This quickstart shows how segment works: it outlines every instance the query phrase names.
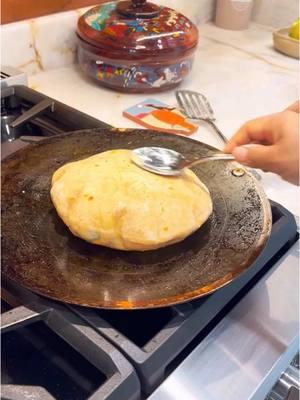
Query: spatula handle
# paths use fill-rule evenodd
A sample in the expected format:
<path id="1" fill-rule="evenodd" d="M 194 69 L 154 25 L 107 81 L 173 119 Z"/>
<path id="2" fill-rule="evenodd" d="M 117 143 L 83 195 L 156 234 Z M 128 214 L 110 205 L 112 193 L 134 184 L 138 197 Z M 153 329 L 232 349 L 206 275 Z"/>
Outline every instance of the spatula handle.
<path id="1" fill-rule="evenodd" d="M 217 126 L 212 120 L 206 120 L 206 122 L 207 122 L 212 126 L 215 131 L 219 136 L 224 143 L 224 144 L 228 143 L 228 140 L 223 134 Z"/>

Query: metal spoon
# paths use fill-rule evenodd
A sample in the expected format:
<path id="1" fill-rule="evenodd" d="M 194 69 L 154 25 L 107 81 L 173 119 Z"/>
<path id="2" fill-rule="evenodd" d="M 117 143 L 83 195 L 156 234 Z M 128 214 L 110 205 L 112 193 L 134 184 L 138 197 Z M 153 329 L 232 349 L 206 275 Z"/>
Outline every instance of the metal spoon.
<path id="1" fill-rule="evenodd" d="M 227 160 L 234 160 L 233 155 L 222 153 L 215 153 L 210 156 L 191 161 L 186 159 L 183 155 L 173 150 L 159 147 L 144 147 L 142 148 L 138 148 L 132 151 L 132 161 L 138 166 L 150 172 L 161 175 L 174 176 L 179 175 L 184 168 L 191 167 L 208 161 Z"/>

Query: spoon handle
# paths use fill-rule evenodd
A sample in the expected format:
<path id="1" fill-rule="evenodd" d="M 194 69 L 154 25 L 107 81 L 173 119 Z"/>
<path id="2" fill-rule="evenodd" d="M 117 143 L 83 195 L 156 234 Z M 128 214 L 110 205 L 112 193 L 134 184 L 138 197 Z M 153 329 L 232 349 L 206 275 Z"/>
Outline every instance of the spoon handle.
<path id="1" fill-rule="evenodd" d="M 211 161 L 216 161 L 220 160 L 225 161 L 230 161 L 235 160 L 234 156 L 233 156 L 230 154 L 221 153 L 217 153 L 210 156 L 199 159 L 191 162 L 187 162 L 185 166 L 186 167 L 190 167 L 203 163 Z"/>

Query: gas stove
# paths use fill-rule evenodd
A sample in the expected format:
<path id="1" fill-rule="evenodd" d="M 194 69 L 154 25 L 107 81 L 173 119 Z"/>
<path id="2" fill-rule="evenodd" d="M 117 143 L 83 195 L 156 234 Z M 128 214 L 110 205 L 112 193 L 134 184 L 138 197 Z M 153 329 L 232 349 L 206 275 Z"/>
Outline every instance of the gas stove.
<path id="1" fill-rule="evenodd" d="M 285 208 L 271 201 L 273 220 L 272 234 L 261 255 L 247 271 L 231 283 L 210 295 L 192 302 L 165 308 L 149 310 L 123 311 L 100 310 L 62 304 L 42 298 L 2 277 L 1 311 L 2 315 L 2 355 L 1 388 L 3 398 L 14 400 L 24 399 L 59 400 L 134 400 L 150 398 L 165 399 L 191 399 L 203 397 L 194 397 L 174 392 L 173 397 L 161 389 L 208 339 L 244 300 L 286 256 L 294 247 L 298 237 L 295 219 Z M 2 90 L 1 104 L 3 115 L 12 117 L 3 134 L 2 157 L 33 141 L 64 132 L 99 127 L 108 127 L 108 125 L 24 86 L 10 86 Z M 236 398 L 224 396 L 224 400 Z M 215 399 L 207 395 L 206 399 Z"/>
<path id="2" fill-rule="evenodd" d="M 29 142 L 56 135 L 66 132 L 74 131 L 82 129 L 101 128 L 107 128 L 109 125 L 44 95 L 25 86 L 19 85 L 9 86 L 1 88 L 1 138 L 2 158 L 3 158 L 22 147 L 26 146 Z"/>

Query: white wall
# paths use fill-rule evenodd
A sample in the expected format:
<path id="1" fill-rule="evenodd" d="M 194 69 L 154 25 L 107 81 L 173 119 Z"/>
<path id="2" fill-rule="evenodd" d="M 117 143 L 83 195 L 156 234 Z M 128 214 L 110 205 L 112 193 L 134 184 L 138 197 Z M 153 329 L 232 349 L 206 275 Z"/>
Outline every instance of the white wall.
<path id="1" fill-rule="evenodd" d="M 298 17 L 299 13 L 299 0 L 254 0 L 253 20 L 264 25 L 267 25 L 279 28 L 287 26 L 290 26 L 293 21 Z"/>
<path id="2" fill-rule="evenodd" d="M 215 4 L 215 0 L 151 0 L 152 2 L 172 8 L 182 13 L 187 17 L 191 19 L 194 23 L 198 24 L 206 22 L 212 20 L 214 17 Z"/>

